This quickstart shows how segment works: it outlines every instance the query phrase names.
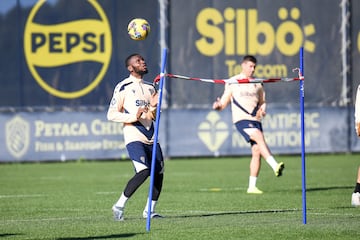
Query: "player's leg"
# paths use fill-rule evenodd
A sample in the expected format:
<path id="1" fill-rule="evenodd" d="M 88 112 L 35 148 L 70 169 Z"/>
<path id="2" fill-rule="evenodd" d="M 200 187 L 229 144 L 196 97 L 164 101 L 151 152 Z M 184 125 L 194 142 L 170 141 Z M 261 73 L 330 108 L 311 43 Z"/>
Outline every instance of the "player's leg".
<path id="1" fill-rule="evenodd" d="M 261 165 L 261 157 L 258 145 L 254 143 L 252 143 L 251 149 L 252 153 L 252 157 L 250 163 L 250 168 L 249 185 L 247 191 L 247 193 L 255 194 L 259 194 L 264 193 L 256 187 L 257 180 L 259 173 Z"/>
<path id="2" fill-rule="evenodd" d="M 247 191 L 247 193 L 256 194 L 260 194 L 263 192 L 257 188 L 256 185 L 259 172 L 261 164 L 261 155 L 260 150 L 258 144 L 255 142 L 251 140 L 250 134 L 253 128 L 253 125 L 251 121 L 243 120 L 236 123 L 235 124 L 235 125 L 240 134 L 244 137 L 245 140 L 251 144 L 252 157 L 250 163 L 250 168 L 249 185 Z"/>
<path id="3" fill-rule="evenodd" d="M 265 141 L 263 133 L 258 129 L 257 128 L 254 128 L 250 129 L 245 129 L 246 133 L 247 131 L 249 135 L 251 140 L 257 143 L 259 152 L 264 159 L 266 159 L 271 156 L 271 153 Z"/>
<path id="4" fill-rule="evenodd" d="M 357 183 L 355 187 L 355 191 L 353 192 L 360 192 L 360 167 L 359 165 L 357 176 Z"/>
<path id="5" fill-rule="evenodd" d="M 251 150 L 252 154 L 252 158 L 250 164 L 250 176 L 257 177 L 258 177 L 261 165 L 261 157 L 258 145 L 257 144 L 253 144 L 255 145 L 252 145 Z"/>
<path id="6" fill-rule="evenodd" d="M 152 199 L 153 201 L 157 201 L 159 198 L 162 190 L 164 175 L 164 163 L 163 154 L 161 149 L 160 144 L 157 144 L 156 160 L 155 169 L 154 182 L 154 186 L 153 190 Z M 151 210 L 154 211 L 154 209 Z"/>
<path id="7" fill-rule="evenodd" d="M 162 217 L 160 214 L 156 213 L 155 208 L 156 206 L 162 190 L 164 175 L 164 165 L 163 156 L 161 148 L 159 144 L 157 144 L 156 161 L 155 167 L 154 182 L 151 205 L 151 218 Z M 149 199 L 148 199 L 143 212 L 143 217 L 147 219 L 147 215 L 149 207 Z"/>
<path id="8" fill-rule="evenodd" d="M 357 179 L 354 191 L 353 191 L 351 203 L 353 205 L 351 206 L 360 207 L 360 167 L 358 168 Z"/>
<path id="9" fill-rule="evenodd" d="M 123 215 L 125 207 L 126 204 L 128 200 L 144 182 L 148 177 L 150 172 L 149 169 L 145 169 L 138 172 L 128 181 L 128 182 L 125 188 L 120 197 L 113 207 L 112 209 L 114 213 L 114 218 L 119 221 L 123 220 Z"/>
<path id="10" fill-rule="evenodd" d="M 152 196 L 151 207 L 151 218 L 156 218 L 163 217 L 159 214 L 155 212 L 157 211 L 155 209 L 158 202 L 159 197 L 162 189 L 163 181 L 163 174 L 156 173 L 154 176 L 154 183 Z M 149 203 L 149 199 L 147 199 L 147 202 L 144 209 L 143 214 L 143 218 L 147 218 L 148 214 Z"/>
<path id="11" fill-rule="evenodd" d="M 284 168 L 284 163 L 278 163 L 272 155 L 268 146 L 266 143 L 263 133 L 261 130 L 261 125 L 260 128 L 254 128 L 250 130 L 248 130 L 248 134 L 250 135 L 251 140 L 255 141 L 257 143 L 261 156 L 263 157 L 273 170 L 276 176 L 281 176 Z M 246 128 L 245 131 L 247 131 Z"/>
<path id="12" fill-rule="evenodd" d="M 150 171 L 148 166 L 143 156 L 147 155 L 146 154 L 146 150 L 143 143 L 139 142 L 133 142 L 126 145 L 130 158 L 132 161 L 135 171 L 135 175 L 129 180 L 117 202 L 113 205 L 112 210 L 114 214 L 114 219 L 118 221 L 123 220 L 123 217 L 125 206 L 128 200 L 145 181 L 148 177 L 150 175 Z"/>

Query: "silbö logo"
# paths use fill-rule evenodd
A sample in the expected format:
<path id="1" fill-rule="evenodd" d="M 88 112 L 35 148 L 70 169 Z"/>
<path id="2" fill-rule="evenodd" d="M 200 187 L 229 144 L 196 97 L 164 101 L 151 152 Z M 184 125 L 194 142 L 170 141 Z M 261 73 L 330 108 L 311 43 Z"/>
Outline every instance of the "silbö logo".
<path id="1" fill-rule="evenodd" d="M 65 21 L 62 19 L 51 19 L 52 23 L 42 23 L 49 20 L 44 12 L 50 8 L 43 8 L 47 0 L 40 0 L 35 4 L 30 13 L 27 20 L 24 33 L 24 47 L 26 62 L 29 69 L 36 82 L 46 91 L 50 94 L 59 98 L 70 99 L 78 98 L 87 94 L 97 87 L 102 80 L 107 71 L 110 62 L 112 50 L 112 40 L 110 24 L 104 11 L 96 0 L 86 0 L 86 5 L 95 10 L 97 14 L 91 18 L 88 16 L 75 20 Z M 83 71 L 80 76 L 78 69 L 85 69 L 83 68 L 91 69 L 91 71 Z"/>

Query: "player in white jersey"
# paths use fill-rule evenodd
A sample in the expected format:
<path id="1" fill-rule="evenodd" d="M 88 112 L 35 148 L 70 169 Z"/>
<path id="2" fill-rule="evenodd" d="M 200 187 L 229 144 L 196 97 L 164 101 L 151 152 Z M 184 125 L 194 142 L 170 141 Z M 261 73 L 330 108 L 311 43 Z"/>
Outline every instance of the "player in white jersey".
<path id="1" fill-rule="evenodd" d="M 232 119 L 237 129 L 251 146 L 252 157 L 250 164 L 250 170 L 249 185 L 247 191 L 250 194 L 262 194 L 263 192 L 256 187 L 256 184 L 260 169 L 261 163 L 261 157 L 263 157 L 273 170 L 276 176 L 281 176 L 284 168 L 284 163 L 278 163 L 271 154 L 264 137 L 262 128 L 261 119 L 266 115 L 266 110 L 265 93 L 262 84 L 258 83 L 250 83 L 246 84 L 226 84 L 223 95 L 213 103 L 213 109 L 218 110 L 224 110 L 228 104 L 231 103 Z M 248 55 L 243 58 L 242 65 L 242 72 L 238 75 L 234 76 L 235 79 L 248 79 L 253 77 L 257 61 L 255 57 L 250 55 Z"/>
<path id="2" fill-rule="evenodd" d="M 358 85 L 356 97 L 355 106 L 355 127 L 357 135 L 358 136 L 360 137 L 360 85 Z M 355 188 L 352 194 L 352 198 L 351 202 L 352 206 L 360 207 L 360 165 L 358 168 L 357 179 L 356 183 Z"/>
<path id="3" fill-rule="evenodd" d="M 152 84 L 144 82 L 143 77 L 148 71 L 146 63 L 143 57 L 138 54 L 132 54 L 126 59 L 125 63 L 127 68 L 130 73 L 129 77 L 120 82 L 116 85 L 107 115 L 108 120 L 123 123 L 123 130 L 124 138 L 127 150 L 134 167 L 135 174 L 128 182 L 118 201 L 113 205 L 112 210 L 114 214 L 114 219 L 120 221 L 124 219 L 124 213 L 125 205 L 128 200 L 140 186 L 147 179 L 150 174 L 154 136 L 154 123 L 158 98 L 156 90 Z M 143 212 L 143 217 L 147 219 L 148 213 L 148 204 L 151 204 L 151 218 L 158 217 L 162 217 L 154 211 L 161 192 L 163 181 L 164 162 L 160 144 L 157 144 L 156 161 L 154 180 L 154 185 L 151 203 L 147 202 Z"/>

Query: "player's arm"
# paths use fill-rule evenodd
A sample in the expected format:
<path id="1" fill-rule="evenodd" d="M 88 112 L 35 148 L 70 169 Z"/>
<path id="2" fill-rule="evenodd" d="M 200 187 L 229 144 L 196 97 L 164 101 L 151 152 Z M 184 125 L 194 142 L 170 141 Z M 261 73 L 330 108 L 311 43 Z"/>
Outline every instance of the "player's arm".
<path id="1" fill-rule="evenodd" d="M 229 103 L 231 99 L 232 94 L 231 89 L 229 86 L 229 84 L 225 84 L 225 89 L 223 94 L 220 99 L 219 96 L 213 104 L 213 109 L 216 110 L 220 111 L 226 108 L 226 107 Z"/>
<path id="2" fill-rule="evenodd" d="M 355 103 L 355 129 L 358 137 L 359 136 L 360 138 L 360 84 L 357 89 L 357 93 Z"/>
<path id="3" fill-rule="evenodd" d="M 266 114 L 266 107 L 265 92 L 263 88 L 262 87 L 259 91 L 259 108 L 256 115 L 257 119 L 259 119 L 259 120 L 263 118 Z"/>
<path id="4" fill-rule="evenodd" d="M 108 109 L 107 115 L 107 119 L 111 121 L 117 122 L 128 123 L 136 122 L 140 118 L 142 114 L 145 110 L 140 108 L 137 109 L 137 112 L 131 113 L 124 111 L 124 95 L 123 93 L 119 91 L 118 87 L 116 88 L 115 88 L 113 96 Z"/>
<path id="5" fill-rule="evenodd" d="M 150 100 L 147 114 L 148 118 L 155 120 L 156 118 L 156 113 L 158 101 L 158 94 L 159 93 L 155 92 L 151 95 Z"/>

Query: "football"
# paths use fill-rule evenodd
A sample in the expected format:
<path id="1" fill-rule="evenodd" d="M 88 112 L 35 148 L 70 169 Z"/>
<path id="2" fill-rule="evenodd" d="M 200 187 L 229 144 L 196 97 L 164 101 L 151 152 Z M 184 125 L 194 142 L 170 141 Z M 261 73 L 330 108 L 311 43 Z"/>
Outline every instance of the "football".
<path id="1" fill-rule="evenodd" d="M 146 39 L 150 32 L 150 25 L 147 20 L 140 18 L 136 18 L 132 20 L 131 20 L 128 25 L 128 34 L 132 40 L 142 40 Z"/>

